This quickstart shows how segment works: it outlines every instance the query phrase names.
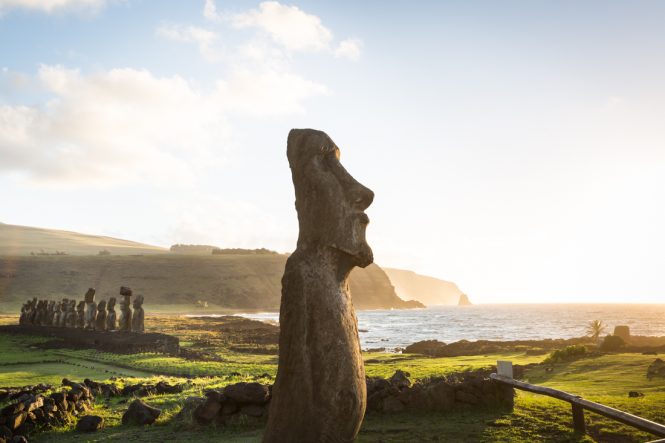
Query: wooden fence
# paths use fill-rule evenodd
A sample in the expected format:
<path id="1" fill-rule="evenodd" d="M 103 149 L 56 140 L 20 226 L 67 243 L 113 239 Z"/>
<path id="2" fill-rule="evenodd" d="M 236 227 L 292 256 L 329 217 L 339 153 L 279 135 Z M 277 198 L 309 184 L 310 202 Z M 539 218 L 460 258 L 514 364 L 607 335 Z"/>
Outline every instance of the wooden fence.
<path id="1" fill-rule="evenodd" d="M 497 361 L 497 373 L 490 374 L 490 378 L 500 383 L 511 386 L 517 389 L 551 397 L 570 403 L 572 408 L 573 424 L 575 431 L 581 433 L 586 433 L 584 410 L 590 411 L 641 430 L 655 435 L 659 437 L 665 437 L 665 425 L 660 424 L 629 413 L 587 400 L 575 395 L 562 391 L 546 387 L 534 385 L 513 379 L 512 363 L 508 361 Z M 665 439 L 650 442 L 653 443 L 665 443 Z"/>

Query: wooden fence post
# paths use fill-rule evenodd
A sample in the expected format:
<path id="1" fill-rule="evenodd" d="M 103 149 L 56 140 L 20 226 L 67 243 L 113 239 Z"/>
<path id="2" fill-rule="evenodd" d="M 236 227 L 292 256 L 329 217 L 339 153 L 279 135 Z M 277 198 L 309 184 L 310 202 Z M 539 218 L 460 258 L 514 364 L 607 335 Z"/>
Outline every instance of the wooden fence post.
<path id="1" fill-rule="evenodd" d="M 584 412 L 584 408 L 580 405 L 576 403 L 571 403 L 572 408 L 573 422 L 573 426 L 576 433 L 585 434 L 586 430 Z"/>

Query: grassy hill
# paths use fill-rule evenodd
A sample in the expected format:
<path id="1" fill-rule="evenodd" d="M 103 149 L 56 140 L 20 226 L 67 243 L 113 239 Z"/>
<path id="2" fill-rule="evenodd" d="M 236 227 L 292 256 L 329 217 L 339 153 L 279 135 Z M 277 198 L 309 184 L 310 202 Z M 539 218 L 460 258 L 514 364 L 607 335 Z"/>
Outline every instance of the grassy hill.
<path id="1" fill-rule="evenodd" d="M 145 295 L 147 306 L 176 310 L 195 310 L 196 300 L 206 300 L 212 309 L 232 309 L 275 310 L 279 308 L 281 293 L 281 280 L 287 256 L 279 254 L 260 254 L 238 251 L 229 255 L 194 255 L 171 253 L 162 248 L 114 238 L 80 234 L 73 232 L 0 224 L 0 307 L 12 311 L 26 299 L 33 297 L 55 299 L 66 297 L 82 298 L 88 286 L 97 288 L 97 299 L 117 296 L 121 285 L 131 287 L 135 293 Z M 381 268 L 372 265 L 365 269 L 355 269 L 351 275 L 350 285 L 356 307 L 362 309 L 398 308 L 421 307 L 417 302 L 406 302 L 398 297 L 390 281 Z M 108 251 L 110 255 L 99 255 L 100 250 Z"/>
<path id="2" fill-rule="evenodd" d="M 80 300 L 88 287 L 96 287 L 98 299 L 117 296 L 121 285 L 132 287 L 135 294 L 143 294 L 146 298 L 146 306 L 149 311 L 151 305 L 176 305 L 180 308 L 194 310 L 196 300 L 206 300 L 212 308 L 274 310 L 279 308 L 281 293 L 281 280 L 287 256 L 283 255 L 230 255 L 204 256 L 169 254 L 153 254 L 142 256 L 42 256 L 0 257 L 0 300 L 5 303 L 17 303 L 33 297 L 54 299 L 64 297 L 75 297 Z M 396 308 L 416 307 L 397 296 L 387 276 L 379 266 L 372 265 L 365 269 L 356 269 L 351 274 L 350 285 L 356 307 L 360 309 Z"/>
<path id="3" fill-rule="evenodd" d="M 412 271 L 387 268 L 383 268 L 394 286 L 397 295 L 403 299 L 416 300 L 428 306 L 437 305 L 457 305 L 462 292 L 455 283 L 446 281 L 432 277 L 418 274 Z"/>
<path id="4" fill-rule="evenodd" d="M 69 255 L 96 255 L 101 251 L 105 250 L 115 255 L 146 254 L 167 252 L 165 248 L 109 237 L 90 235 L 66 231 L 4 224 L 0 223 L 0 255 L 55 254 L 59 252 Z"/>

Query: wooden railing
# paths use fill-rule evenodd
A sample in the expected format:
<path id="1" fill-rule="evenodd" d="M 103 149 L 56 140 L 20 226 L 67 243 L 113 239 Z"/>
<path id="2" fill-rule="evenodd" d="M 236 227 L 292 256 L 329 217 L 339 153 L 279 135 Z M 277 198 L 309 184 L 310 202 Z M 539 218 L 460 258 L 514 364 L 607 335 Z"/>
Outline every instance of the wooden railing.
<path id="1" fill-rule="evenodd" d="M 598 414 L 633 427 L 660 437 L 665 437 L 665 425 L 660 424 L 629 413 L 587 400 L 575 395 L 562 391 L 546 387 L 534 385 L 513 379 L 512 367 L 512 363 L 507 361 L 497 361 L 497 373 L 490 374 L 490 378 L 497 382 L 510 386 L 517 389 L 551 397 L 570 403 L 572 408 L 573 424 L 575 432 L 586 433 L 584 414 L 584 409 Z M 665 440 L 658 440 L 650 443 L 665 443 Z"/>

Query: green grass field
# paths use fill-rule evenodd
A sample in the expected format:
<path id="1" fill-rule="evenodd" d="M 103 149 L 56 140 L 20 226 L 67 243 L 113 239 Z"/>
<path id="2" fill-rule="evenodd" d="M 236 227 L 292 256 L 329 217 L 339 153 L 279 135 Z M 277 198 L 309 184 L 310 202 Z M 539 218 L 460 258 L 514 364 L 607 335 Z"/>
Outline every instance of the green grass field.
<path id="1" fill-rule="evenodd" d="M 77 381 L 89 378 L 99 381 L 114 380 L 119 384 L 140 381 L 155 382 L 162 379 L 185 384 L 187 389 L 182 394 L 158 395 L 145 398 L 148 403 L 164 410 L 156 425 L 144 428 L 120 426 L 120 418 L 126 406 L 122 398 L 98 399 L 94 413 L 105 417 L 107 428 L 93 435 L 79 435 L 69 426 L 32 436 L 34 442 L 127 441 L 157 442 L 186 441 L 194 443 L 213 441 L 245 442 L 260 441 L 264 423 L 248 418 L 225 427 L 199 427 L 175 418 L 187 396 L 201 396 L 205 390 L 243 381 L 273 382 L 277 363 L 276 355 L 240 353 L 232 351 L 224 340 L 206 341 L 221 361 L 195 361 L 155 354 L 120 355 L 89 350 L 40 349 L 43 338 L 0 335 L 0 386 L 18 386 L 46 382 L 58 386 L 63 376 Z M 572 430 L 572 417 L 568 403 L 519 391 L 514 411 L 462 411 L 446 414 L 367 414 L 358 442 L 401 442 L 424 441 L 468 442 L 645 442 L 656 438 L 587 412 L 588 435 L 576 435 Z M 655 356 L 636 354 L 609 354 L 592 356 L 572 362 L 537 366 L 527 371 L 524 377 L 529 382 L 567 391 L 660 422 L 665 422 L 665 379 L 646 380 L 646 370 Z M 413 355 L 365 353 L 367 375 L 388 377 L 398 368 L 409 372 L 412 378 L 421 378 L 472 369 L 490 367 L 497 359 L 510 360 L 517 364 L 538 363 L 546 356 L 527 356 L 521 352 L 468 357 L 434 358 Z M 202 331 L 182 327 L 181 338 L 191 345 Z M 643 392 L 643 398 L 628 398 L 629 390 Z"/>

